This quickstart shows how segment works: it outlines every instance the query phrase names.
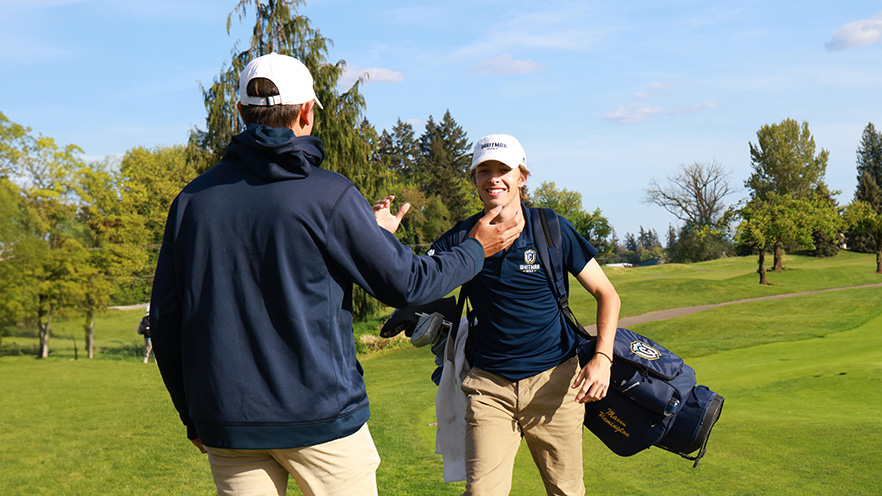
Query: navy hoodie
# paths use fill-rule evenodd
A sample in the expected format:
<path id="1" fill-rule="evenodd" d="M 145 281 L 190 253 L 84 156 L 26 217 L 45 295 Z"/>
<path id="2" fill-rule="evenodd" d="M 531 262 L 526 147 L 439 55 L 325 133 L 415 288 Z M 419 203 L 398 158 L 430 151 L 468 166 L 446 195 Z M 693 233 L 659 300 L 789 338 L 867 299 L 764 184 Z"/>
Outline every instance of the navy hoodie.
<path id="1" fill-rule="evenodd" d="M 482 270 L 484 249 L 472 238 L 450 252 L 436 257 L 419 257 L 378 226 L 369 203 L 346 177 L 320 168 L 324 153 L 321 141 L 312 136 L 296 137 L 290 129 L 252 125 L 235 137 L 221 162 L 186 186 L 171 205 L 156 271 L 151 302 L 152 338 L 161 375 L 191 439 L 198 437 L 207 446 L 240 449 L 281 449 L 313 445 L 353 434 L 370 416 L 361 367 L 356 358 L 351 315 L 353 282 L 389 306 L 401 307 L 428 302 L 444 296 Z"/>

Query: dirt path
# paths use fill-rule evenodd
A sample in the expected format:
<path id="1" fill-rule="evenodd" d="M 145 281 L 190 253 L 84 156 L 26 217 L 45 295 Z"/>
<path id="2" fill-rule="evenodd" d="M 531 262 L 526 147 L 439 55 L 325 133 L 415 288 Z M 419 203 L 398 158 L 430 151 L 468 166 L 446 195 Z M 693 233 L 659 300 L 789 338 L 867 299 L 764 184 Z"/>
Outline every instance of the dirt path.
<path id="1" fill-rule="evenodd" d="M 635 325 L 650 322 L 670 319 L 704 311 L 710 309 L 733 304 L 782 299 L 805 295 L 845 290 L 874 287 L 882 287 L 882 283 L 874 283 L 865 285 L 817 290 L 783 294 L 737 300 L 713 304 L 676 308 L 650 312 L 639 315 L 621 318 L 619 319 L 618 326 L 624 328 Z M 585 326 L 590 335 L 596 335 L 596 330 L 595 325 Z"/>
<path id="2" fill-rule="evenodd" d="M 138 308 L 146 308 L 147 304 L 148 303 L 144 303 L 140 304 L 131 305 L 123 306 L 113 306 L 109 307 L 110 309 L 115 310 L 130 310 Z"/>

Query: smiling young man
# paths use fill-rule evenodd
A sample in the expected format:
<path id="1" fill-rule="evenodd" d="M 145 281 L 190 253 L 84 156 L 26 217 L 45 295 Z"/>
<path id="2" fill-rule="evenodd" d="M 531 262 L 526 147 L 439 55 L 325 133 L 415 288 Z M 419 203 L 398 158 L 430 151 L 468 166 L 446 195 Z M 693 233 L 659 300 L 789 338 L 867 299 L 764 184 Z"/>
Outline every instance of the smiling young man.
<path id="1" fill-rule="evenodd" d="M 597 251 L 565 218 L 560 218 L 564 266 L 597 301 L 597 354 L 581 369 L 575 352 L 580 338 L 567 326 L 540 260 L 534 240 L 544 233 L 532 231 L 531 216 L 539 214 L 521 204 L 527 198 L 523 190 L 529 173 L 523 147 L 513 136 L 497 134 L 483 137 L 475 144 L 471 175 L 485 210 L 453 228 L 432 245 L 432 255 L 451 250 L 464 231 L 497 206 L 502 209 L 494 221 L 503 221 L 523 215 L 526 227 L 510 248 L 486 259 L 481 272 L 470 282 L 467 295 L 474 308 L 474 323 L 470 328 L 472 368 L 460 388 L 467 394 L 466 429 L 466 495 L 506 495 L 510 492 L 513 463 L 522 437 L 526 440 L 549 495 L 581 495 L 585 492 L 582 464 L 582 439 L 583 403 L 604 398 L 609 384 L 612 352 L 620 305 L 618 295 L 594 258 Z"/>

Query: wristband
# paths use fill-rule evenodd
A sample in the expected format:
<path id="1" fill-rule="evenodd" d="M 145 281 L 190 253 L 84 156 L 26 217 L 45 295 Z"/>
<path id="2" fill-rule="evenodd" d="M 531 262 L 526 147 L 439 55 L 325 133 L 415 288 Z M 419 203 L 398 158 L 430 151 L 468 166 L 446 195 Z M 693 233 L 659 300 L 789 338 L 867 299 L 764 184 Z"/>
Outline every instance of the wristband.
<path id="1" fill-rule="evenodd" d="M 597 351 L 596 350 L 595 355 L 599 354 L 607 358 L 610 362 L 611 365 L 613 361 L 613 360 L 610 356 L 603 352 Z"/>

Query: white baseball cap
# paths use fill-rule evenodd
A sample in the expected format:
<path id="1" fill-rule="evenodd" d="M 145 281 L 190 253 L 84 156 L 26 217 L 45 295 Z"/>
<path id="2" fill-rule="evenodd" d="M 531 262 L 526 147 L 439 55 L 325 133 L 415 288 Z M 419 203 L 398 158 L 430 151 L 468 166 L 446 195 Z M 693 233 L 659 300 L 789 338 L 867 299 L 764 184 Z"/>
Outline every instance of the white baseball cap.
<path id="1" fill-rule="evenodd" d="M 498 161 L 508 166 L 513 169 L 521 165 L 526 167 L 526 160 L 525 151 L 517 139 L 509 135 L 503 134 L 491 134 L 483 137 L 476 142 L 470 167 L 474 168 L 481 163 L 487 161 Z"/>
<path id="2" fill-rule="evenodd" d="M 295 58 L 273 52 L 254 59 L 241 72 L 239 84 L 240 103 L 244 106 L 298 105 L 314 100 L 319 107 L 324 108 L 316 96 L 313 86 L 313 78 L 305 65 Z M 250 80 L 257 77 L 267 79 L 273 82 L 278 89 L 279 95 L 267 97 L 248 96 L 247 91 L 247 86 Z"/>

